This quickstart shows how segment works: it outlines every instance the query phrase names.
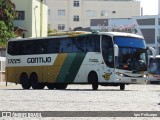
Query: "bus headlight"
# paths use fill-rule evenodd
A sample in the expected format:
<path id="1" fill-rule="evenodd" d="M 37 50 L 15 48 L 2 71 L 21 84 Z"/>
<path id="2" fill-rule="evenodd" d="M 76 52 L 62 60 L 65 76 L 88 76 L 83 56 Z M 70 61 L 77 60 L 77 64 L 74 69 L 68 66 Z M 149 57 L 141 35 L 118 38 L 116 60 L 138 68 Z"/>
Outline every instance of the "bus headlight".
<path id="1" fill-rule="evenodd" d="M 146 74 L 142 76 L 145 78 L 148 76 Z"/>
<path id="2" fill-rule="evenodd" d="M 118 73 L 116 74 L 122 77 L 124 77 L 124 74 L 122 73 Z"/>

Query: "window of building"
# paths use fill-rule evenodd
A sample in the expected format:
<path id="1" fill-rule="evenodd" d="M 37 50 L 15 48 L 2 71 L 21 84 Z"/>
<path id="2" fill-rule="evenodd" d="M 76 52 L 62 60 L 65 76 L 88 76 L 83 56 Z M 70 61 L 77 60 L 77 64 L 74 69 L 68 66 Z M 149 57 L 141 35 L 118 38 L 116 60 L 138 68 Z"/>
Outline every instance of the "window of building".
<path id="1" fill-rule="evenodd" d="M 117 13 L 115 12 L 117 11 L 112 11 L 113 14 Z"/>
<path id="2" fill-rule="evenodd" d="M 17 19 L 15 20 L 25 20 L 25 11 L 17 11 L 18 15 Z"/>
<path id="3" fill-rule="evenodd" d="M 58 24 L 58 30 L 64 30 L 65 29 L 65 25 L 63 24 Z"/>
<path id="4" fill-rule="evenodd" d="M 74 1 L 73 4 L 74 7 L 79 7 L 80 5 L 79 6 L 79 1 Z"/>
<path id="5" fill-rule="evenodd" d="M 77 15 L 73 16 L 73 21 L 79 21 L 79 16 L 75 16 Z"/>
<path id="6" fill-rule="evenodd" d="M 90 17 L 94 17 L 95 15 L 95 14 L 94 10 L 87 10 L 87 16 Z"/>
<path id="7" fill-rule="evenodd" d="M 48 9 L 48 15 L 51 15 L 51 11 L 52 10 Z"/>
<path id="8" fill-rule="evenodd" d="M 108 16 L 108 11 L 106 10 L 102 10 L 101 12 L 101 16 Z"/>
<path id="9" fill-rule="evenodd" d="M 61 16 L 65 16 L 65 10 L 58 10 L 58 15 Z"/>

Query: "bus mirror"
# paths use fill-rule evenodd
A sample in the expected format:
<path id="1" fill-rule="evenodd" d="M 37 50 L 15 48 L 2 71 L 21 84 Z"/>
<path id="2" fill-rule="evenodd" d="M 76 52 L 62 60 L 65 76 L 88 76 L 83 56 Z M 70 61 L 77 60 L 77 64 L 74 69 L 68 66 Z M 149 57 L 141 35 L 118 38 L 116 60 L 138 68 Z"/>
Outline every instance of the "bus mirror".
<path id="1" fill-rule="evenodd" d="M 114 55 L 117 56 L 118 56 L 119 49 L 117 45 L 115 43 L 114 46 Z"/>
<path id="2" fill-rule="evenodd" d="M 156 52 L 154 48 L 152 47 L 148 47 L 148 49 L 152 52 L 153 58 L 154 60 L 156 57 Z"/>

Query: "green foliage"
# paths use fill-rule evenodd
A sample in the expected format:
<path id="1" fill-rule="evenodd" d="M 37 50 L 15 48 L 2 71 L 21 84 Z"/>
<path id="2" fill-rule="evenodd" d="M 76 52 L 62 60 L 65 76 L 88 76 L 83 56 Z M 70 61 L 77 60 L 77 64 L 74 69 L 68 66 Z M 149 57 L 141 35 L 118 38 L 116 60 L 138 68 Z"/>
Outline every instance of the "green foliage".
<path id="1" fill-rule="evenodd" d="M 51 29 L 50 23 L 48 26 L 48 35 L 51 34 L 57 33 L 57 30 L 55 29 Z"/>
<path id="2" fill-rule="evenodd" d="M 9 39 L 13 37 L 15 37 L 13 23 L 12 25 L 12 20 L 13 20 L 17 17 L 18 13 L 17 13 L 15 8 L 15 4 L 10 1 L 12 0 L 0 0 L 0 46 L 5 47 L 8 40 Z"/>
<path id="3" fill-rule="evenodd" d="M 49 29 L 51 30 L 48 30 L 48 34 L 53 33 L 57 33 L 57 30 L 53 29 Z"/>

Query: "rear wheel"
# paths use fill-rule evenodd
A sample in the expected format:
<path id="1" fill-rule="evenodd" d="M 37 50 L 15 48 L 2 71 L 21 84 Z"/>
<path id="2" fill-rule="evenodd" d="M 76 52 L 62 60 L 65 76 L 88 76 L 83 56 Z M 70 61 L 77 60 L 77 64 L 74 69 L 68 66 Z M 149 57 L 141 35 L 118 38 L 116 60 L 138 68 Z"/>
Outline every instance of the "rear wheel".
<path id="1" fill-rule="evenodd" d="M 38 89 L 44 89 L 45 85 L 44 83 L 39 83 L 38 85 Z"/>
<path id="2" fill-rule="evenodd" d="M 88 77 L 89 84 L 90 82 L 92 84 L 92 88 L 93 90 L 97 90 L 98 88 L 98 77 L 96 73 L 95 72 L 91 72 Z"/>
<path id="3" fill-rule="evenodd" d="M 124 90 L 125 88 L 125 84 L 120 84 L 120 90 Z"/>
<path id="4" fill-rule="evenodd" d="M 47 85 L 48 89 L 54 89 L 55 88 L 55 84 L 53 83 L 48 83 Z"/>
<path id="5" fill-rule="evenodd" d="M 56 89 L 66 89 L 67 88 L 67 84 L 63 83 L 56 83 L 55 86 Z"/>
<path id="6" fill-rule="evenodd" d="M 38 83 L 38 77 L 36 73 L 32 73 L 30 77 L 31 83 L 32 88 L 35 89 L 42 89 L 46 86 L 42 83 Z"/>
<path id="7" fill-rule="evenodd" d="M 26 73 L 22 73 L 20 77 L 20 82 L 22 86 L 23 89 L 30 89 L 31 85 L 30 81 L 27 74 Z"/>

